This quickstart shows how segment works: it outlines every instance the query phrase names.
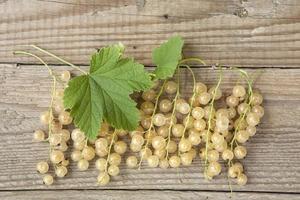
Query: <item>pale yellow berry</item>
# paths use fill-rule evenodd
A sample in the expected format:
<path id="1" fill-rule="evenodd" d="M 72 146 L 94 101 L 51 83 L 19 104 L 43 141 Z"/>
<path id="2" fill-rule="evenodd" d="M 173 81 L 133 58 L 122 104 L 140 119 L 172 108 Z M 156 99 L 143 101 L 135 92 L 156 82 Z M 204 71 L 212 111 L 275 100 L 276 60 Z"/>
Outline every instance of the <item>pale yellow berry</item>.
<path id="1" fill-rule="evenodd" d="M 241 130 L 236 133 L 236 137 L 235 137 L 238 142 L 241 143 L 245 143 L 249 138 L 249 133 L 245 130 Z"/>
<path id="2" fill-rule="evenodd" d="M 145 148 L 140 151 L 140 156 L 142 160 L 146 160 L 148 157 L 152 155 L 152 152 L 149 148 Z"/>
<path id="3" fill-rule="evenodd" d="M 135 168 L 137 166 L 138 162 L 138 161 L 137 157 L 133 156 L 129 156 L 126 160 L 126 165 L 130 168 Z"/>
<path id="4" fill-rule="evenodd" d="M 155 149 L 154 151 L 154 155 L 158 156 L 160 158 L 158 159 L 163 159 L 166 155 L 166 149 L 164 148 L 162 149 Z"/>
<path id="5" fill-rule="evenodd" d="M 86 171 L 89 167 L 89 162 L 88 161 L 84 159 L 80 159 L 77 164 L 78 169 L 81 171 Z"/>
<path id="6" fill-rule="evenodd" d="M 144 144 L 144 140 L 143 136 L 139 135 L 134 135 L 131 140 L 131 144 L 140 146 Z"/>
<path id="7" fill-rule="evenodd" d="M 161 100 L 159 104 L 159 108 L 161 112 L 166 113 L 170 111 L 171 111 L 172 107 L 172 103 L 171 101 L 167 99 L 162 99 L 164 100 Z"/>
<path id="8" fill-rule="evenodd" d="M 256 92 L 254 92 L 250 98 L 251 105 L 259 105 L 263 102 L 263 98 L 261 94 Z"/>
<path id="9" fill-rule="evenodd" d="M 86 141 L 76 141 L 73 143 L 73 147 L 77 150 L 83 150 L 83 148 L 84 148 L 86 143 L 84 142 Z"/>
<path id="10" fill-rule="evenodd" d="M 120 155 L 116 153 L 112 153 L 112 155 L 111 153 L 109 157 L 108 161 L 109 159 L 109 164 L 112 165 L 118 165 L 116 166 L 120 165 L 121 161 L 121 156 Z"/>
<path id="11" fill-rule="evenodd" d="M 49 111 L 47 111 L 43 112 L 40 116 L 40 120 L 42 124 L 48 125 L 51 120 L 52 122 L 53 117 L 50 113 Z"/>
<path id="12" fill-rule="evenodd" d="M 108 147 L 108 142 L 106 138 L 100 138 L 96 140 L 95 143 L 95 148 L 101 150 L 99 149 L 103 150 L 106 150 Z"/>
<path id="13" fill-rule="evenodd" d="M 215 161 L 214 162 L 210 162 L 207 168 L 207 174 L 210 176 L 215 176 L 219 174 L 220 174 L 222 168 L 220 164 L 221 163 L 219 163 Z"/>
<path id="14" fill-rule="evenodd" d="M 153 113 L 154 109 L 154 105 L 153 103 L 149 101 L 146 101 L 141 104 L 141 108 L 147 116 L 148 115 L 149 115 Z"/>
<path id="15" fill-rule="evenodd" d="M 197 119 L 196 121 L 195 119 L 193 124 L 194 128 L 198 131 L 201 131 L 205 129 L 206 127 L 206 123 L 204 119 Z"/>
<path id="16" fill-rule="evenodd" d="M 67 173 L 68 171 L 66 167 L 64 166 L 60 166 L 56 168 L 55 173 L 58 177 L 64 177 Z"/>
<path id="17" fill-rule="evenodd" d="M 166 147 L 168 152 L 171 153 L 175 153 L 177 150 L 177 145 L 175 141 L 171 140 L 167 143 Z"/>
<path id="18" fill-rule="evenodd" d="M 226 150 L 222 152 L 222 158 L 223 160 L 227 160 L 231 161 L 233 159 L 234 155 L 233 153 L 230 149 L 226 149 Z"/>
<path id="19" fill-rule="evenodd" d="M 192 112 L 192 116 L 196 119 L 202 119 L 204 116 L 204 109 L 200 107 L 196 107 L 194 108 L 193 108 Z"/>
<path id="20" fill-rule="evenodd" d="M 124 154 L 126 152 L 127 148 L 127 144 L 123 141 L 116 141 L 118 142 L 114 143 L 114 151 L 119 154 Z"/>
<path id="21" fill-rule="evenodd" d="M 238 146 L 234 148 L 234 154 L 237 159 L 243 159 L 247 154 L 247 149 L 243 146 Z"/>
<path id="22" fill-rule="evenodd" d="M 236 180 L 238 185 L 242 186 L 246 185 L 246 184 L 248 180 L 246 175 L 244 174 L 240 174 L 238 175 Z"/>
<path id="23" fill-rule="evenodd" d="M 40 130 L 36 130 L 34 133 L 34 140 L 40 142 L 45 140 L 45 135 L 44 131 Z"/>
<path id="24" fill-rule="evenodd" d="M 188 139 L 184 138 L 182 138 L 179 143 L 178 146 L 180 152 L 187 152 L 191 149 L 192 145 L 191 143 Z"/>
<path id="25" fill-rule="evenodd" d="M 215 96 L 215 100 L 217 100 L 221 98 L 222 96 L 222 92 L 220 88 L 216 88 L 216 86 L 214 86 L 210 88 L 208 92 L 211 96 L 211 97 Z"/>
<path id="26" fill-rule="evenodd" d="M 169 161 L 166 159 L 162 159 L 161 161 L 160 159 L 159 166 L 159 167 L 163 169 L 167 169 L 169 166 Z"/>
<path id="27" fill-rule="evenodd" d="M 71 76 L 70 72 L 66 70 L 62 72 L 61 75 L 61 80 L 67 82 L 70 80 Z"/>
<path id="28" fill-rule="evenodd" d="M 67 159 L 64 160 L 61 162 L 62 166 L 66 166 L 65 167 L 69 165 L 70 161 L 69 163 L 69 160 L 65 160 Z"/>
<path id="29" fill-rule="evenodd" d="M 136 145 L 131 143 L 130 146 L 130 150 L 133 152 L 138 152 L 142 149 L 142 145 Z"/>
<path id="30" fill-rule="evenodd" d="M 106 163 L 107 163 L 106 159 L 102 158 L 100 158 L 96 160 L 95 165 L 96 169 L 98 169 L 100 171 L 105 171 L 106 167 Z"/>
<path id="31" fill-rule="evenodd" d="M 207 158 L 209 162 L 215 162 L 219 160 L 219 152 L 215 150 L 209 150 L 207 153 Z"/>
<path id="32" fill-rule="evenodd" d="M 151 101 L 155 99 L 156 95 L 156 94 L 155 90 L 151 89 L 150 90 L 144 91 L 142 94 L 142 98 L 146 101 Z"/>
<path id="33" fill-rule="evenodd" d="M 247 123 L 251 126 L 255 126 L 259 124 L 260 120 L 259 116 L 257 116 L 259 115 L 253 112 L 249 112 L 251 113 L 248 113 L 246 119 Z"/>
<path id="34" fill-rule="evenodd" d="M 210 93 L 204 92 L 202 93 L 198 96 L 198 100 L 201 105 L 205 105 L 208 104 L 211 99 L 211 97 Z"/>
<path id="35" fill-rule="evenodd" d="M 171 156 L 169 160 L 169 164 L 172 168 L 176 168 L 180 166 L 181 161 L 180 157 L 174 155 L 172 156 Z"/>
<path id="36" fill-rule="evenodd" d="M 84 140 L 85 138 L 85 136 L 83 132 L 79 129 L 74 129 L 71 134 L 71 137 L 73 141 L 78 141 L 79 142 Z"/>
<path id="37" fill-rule="evenodd" d="M 184 127 L 182 124 L 176 124 L 174 125 L 173 125 L 172 129 L 172 133 L 174 137 L 181 137 L 183 135 Z"/>
<path id="38" fill-rule="evenodd" d="M 163 137 L 164 138 L 166 138 L 168 135 L 169 131 L 169 127 L 166 125 L 162 126 L 157 129 L 157 134 Z"/>
<path id="39" fill-rule="evenodd" d="M 174 94 L 177 90 L 177 83 L 176 83 L 173 81 L 167 81 L 165 84 L 164 89 L 167 94 Z"/>
<path id="40" fill-rule="evenodd" d="M 92 160 L 95 156 L 95 151 L 93 147 L 89 146 L 85 147 L 82 151 L 82 155 L 84 159 L 88 161 Z"/>
<path id="41" fill-rule="evenodd" d="M 152 147 L 155 149 L 161 149 L 165 148 L 166 144 L 166 143 L 165 139 L 161 136 L 155 136 L 152 140 Z"/>
<path id="42" fill-rule="evenodd" d="M 59 120 L 62 125 L 69 125 L 72 121 L 73 120 L 69 112 L 65 111 L 64 111 L 60 113 L 58 117 Z"/>
<path id="43" fill-rule="evenodd" d="M 159 127 L 165 125 L 166 121 L 166 119 L 164 115 L 160 113 L 158 113 L 154 115 L 152 121 L 154 125 Z"/>
<path id="44" fill-rule="evenodd" d="M 251 110 L 252 112 L 257 114 L 259 117 L 260 118 L 262 118 L 264 115 L 264 108 L 263 107 L 259 105 L 254 105 L 256 106 L 253 106 Z"/>
<path id="45" fill-rule="evenodd" d="M 120 170 L 118 166 L 116 165 L 110 165 L 108 168 L 108 174 L 112 176 L 117 176 L 119 174 Z"/>
<path id="46" fill-rule="evenodd" d="M 188 138 L 192 145 L 196 145 L 200 144 L 201 140 L 200 133 L 195 132 L 191 132 L 193 133 L 190 133 Z"/>
<path id="47" fill-rule="evenodd" d="M 50 154 L 50 159 L 52 163 L 57 164 L 64 160 L 64 156 L 63 152 L 57 150 L 53 150 Z"/>
<path id="48" fill-rule="evenodd" d="M 148 157 L 147 160 L 148 166 L 152 168 L 157 167 L 159 163 L 159 157 L 155 155 L 152 155 Z"/>
<path id="49" fill-rule="evenodd" d="M 197 82 L 195 85 L 195 92 L 198 94 L 200 94 L 204 92 L 207 92 L 207 86 L 205 84 L 201 82 Z"/>
<path id="50" fill-rule="evenodd" d="M 102 172 L 98 175 L 97 180 L 97 181 L 100 186 L 104 186 L 108 184 L 110 180 L 110 177 L 107 172 Z"/>
<path id="51" fill-rule="evenodd" d="M 223 135 L 222 137 L 222 135 L 218 133 L 215 133 L 211 135 L 211 141 L 216 145 L 222 144 L 225 140 Z"/>
<path id="52" fill-rule="evenodd" d="M 248 126 L 246 129 L 247 133 L 248 131 L 249 136 L 254 136 L 256 133 L 256 127 Z"/>
<path id="53" fill-rule="evenodd" d="M 71 153 L 71 158 L 72 160 L 77 162 L 78 161 L 81 159 L 82 159 L 82 155 L 80 151 L 78 150 L 76 150 Z"/>
<path id="54" fill-rule="evenodd" d="M 70 131 L 66 129 L 63 129 L 59 131 L 58 134 L 60 134 L 62 139 L 63 140 L 67 142 L 68 141 L 69 141 L 71 136 L 70 135 Z"/>
<path id="55" fill-rule="evenodd" d="M 226 99 L 226 104 L 230 107 L 236 107 L 239 103 L 239 98 L 238 98 L 234 96 L 228 96 Z"/>
<path id="56" fill-rule="evenodd" d="M 183 153 L 182 155 L 181 153 L 181 157 L 180 155 L 182 165 L 187 166 L 191 165 L 191 164 L 193 160 L 192 154 L 188 153 Z"/>
<path id="57" fill-rule="evenodd" d="M 38 163 L 37 162 L 36 168 L 39 173 L 44 174 L 48 172 L 49 168 L 49 166 L 47 162 L 46 161 L 42 161 Z"/>
<path id="58" fill-rule="evenodd" d="M 49 175 L 45 175 L 43 178 L 43 181 L 45 185 L 52 185 L 54 181 L 53 176 Z"/>
<path id="59" fill-rule="evenodd" d="M 234 85 L 232 92 L 233 96 L 238 97 L 236 98 L 243 97 L 246 95 L 246 91 L 244 87 L 241 85 L 236 85 L 235 87 Z"/>

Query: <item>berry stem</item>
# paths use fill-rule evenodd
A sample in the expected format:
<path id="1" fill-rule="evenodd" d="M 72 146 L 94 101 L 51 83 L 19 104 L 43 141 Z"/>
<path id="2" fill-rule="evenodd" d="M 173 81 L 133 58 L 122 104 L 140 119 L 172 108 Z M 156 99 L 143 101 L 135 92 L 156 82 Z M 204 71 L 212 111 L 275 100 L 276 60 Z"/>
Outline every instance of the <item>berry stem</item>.
<path id="1" fill-rule="evenodd" d="M 146 149 L 148 147 L 149 143 L 149 139 L 151 132 L 151 131 L 153 127 L 153 118 L 156 112 L 158 106 L 158 102 L 160 97 L 162 94 L 166 81 L 165 79 L 163 83 L 163 84 L 156 98 L 155 103 L 154 109 L 152 114 L 151 119 L 150 125 L 147 131 L 145 132 L 149 134 L 148 137 L 147 139 L 146 137 L 146 142 L 142 151 Z M 138 169 L 142 168 L 141 167 L 142 162 L 144 154 L 142 153 L 140 160 Z"/>
<path id="2" fill-rule="evenodd" d="M 206 65 L 206 64 L 202 59 L 194 57 L 192 57 L 190 58 L 182 59 L 179 63 L 179 65 L 183 64 L 187 62 L 195 61 L 201 63 L 202 65 Z"/>
<path id="3" fill-rule="evenodd" d="M 39 47 L 35 45 L 29 45 L 29 46 L 34 48 L 54 58 L 58 60 L 63 63 L 64 63 L 77 70 L 81 72 L 86 75 L 88 74 L 88 73 L 77 66 L 59 57 L 54 54 Z"/>
<path id="4" fill-rule="evenodd" d="M 216 92 L 218 88 L 219 88 L 222 81 L 222 69 L 220 69 L 220 73 L 218 82 L 214 90 L 212 99 L 210 103 L 210 114 L 208 120 L 208 125 L 206 137 L 205 155 L 205 172 L 204 172 L 206 176 L 206 174 L 208 158 L 207 156 L 208 152 L 209 137 L 211 126 L 212 126 L 211 123 L 213 115 L 212 116 L 213 111 L 215 98 L 216 96 Z"/>
<path id="5" fill-rule="evenodd" d="M 173 124 L 173 118 L 175 115 L 176 108 L 176 104 L 180 94 L 180 83 L 179 85 L 180 81 L 180 67 L 178 67 L 177 70 L 177 89 L 176 94 L 173 100 L 173 108 L 172 113 L 170 117 L 170 124 L 168 128 L 168 137 L 167 141 L 168 139 L 166 146 L 166 157 L 164 158 L 168 159 L 169 152 L 168 149 L 171 138 L 171 132 Z"/>
<path id="6" fill-rule="evenodd" d="M 109 159 L 110 159 L 110 154 L 112 147 L 112 146 L 114 143 L 114 139 L 117 132 L 116 133 L 116 129 L 115 129 L 112 135 L 112 137 L 108 151 L 107 160 L 106 161 L 105 168 L 105 172 L 107 172 Z"/>
<path id="7" fill-rule="evenodd" d="M 180 65 L 186 67 L 190 72 L 192 76 L 193 80 L 193 94 L 191 98 L 190 107 L 190 109 L 186 117 L 187 117 L 186 120 L 187 118 L 185 125 L 184 124 L 183 134 L 181 138 L 181 139 L 185 138 L 185 134 L 187 127 L 188 123 L 189 123 L 192 107 L 194 103 L 196 93 L 195 89 L 196 91 L 196 80 L 193 70 L 188 66 L 190 65 Z M 179 155 L 179 150 L 178 153 Z"/>
<path id="8" fill-rule="evenodd" d="M 238 119 L 238 123 L 236 128 L 235 128 L 233 137 L 231 143 L 230 141 L 231 150 L 233 150 L 233 145 L 235 141 L 236 143 L 236 134 L 239 130 L 241 122 L 242 121 L 243 121 L 246 115 L 246 114 L 250 108 L 251 104 L 252 98 L 251 98 L 253 94 L 252 85 L 252 80 L 251 82 L 249 76 L 247 72 L 241 69 L 235 68 L 231 68 L 238 71 L 244 76 L 246 81 L 247 81 L 248 87 L 248 98 L 244 101 L 248 101 L 247 105 L 248 105 L 246 110 L 245 111 Z"/>

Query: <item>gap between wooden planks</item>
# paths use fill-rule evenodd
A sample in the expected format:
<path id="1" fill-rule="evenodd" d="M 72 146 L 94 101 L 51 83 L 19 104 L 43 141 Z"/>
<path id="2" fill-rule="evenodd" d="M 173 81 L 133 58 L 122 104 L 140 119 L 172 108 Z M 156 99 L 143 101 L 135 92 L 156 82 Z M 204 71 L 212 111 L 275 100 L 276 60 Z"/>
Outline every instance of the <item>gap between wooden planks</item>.
<path id="1" fill-rule="evenodd" d="M 1 12 L 0 17 L 0 62 L 13 63 L 37 63 L 34 59 L 26 57 L 17 57 L 12 55 L 12 50 L 29 49 L 22 45 L 36 44 L 65 58 L 75 64 L 87 64 L 91 53 L 96 49 L 113 43 L 122 42 L 127 46 L 127 53 L 146 65 L 151 65 L 151 50 L 174 34 L 180 34 L 185 39 L 186 43 L 184 52 L 186 56 L 200 56 L 210 65 L 217 63 L 228 65 L 233 65 L 257 67 L 299 67 L 300 63 L 300 5 L 298 0 L 253 0 L 249 1 L 231 0 L 179 0 L 175 1 L 147 0 L 140 1 L 132 0 L 121 1 L 117 0 L 105 0 L 101 1 L 77 0 L 59 1 L 45 0 L 20 0 L 18 1 L 3 1 L 0 5 Z M 58 62 L 46 56 L 42 56 L 47 60 L 57 64 Z"/>
<path id="2" fill-rule="evenodd" d="M 59 191 L 14 191 L 0 192 L 0 198 L 6 200 L 22 200 L 26 199 L 35 200 L 45 199 L 50 200 L 57 200 L 58 198 L 61 200 L 71 199 L 78 200 L 84 199 L 93 200 L 104 199 L 123 200 L 132 199 L 130 200 L 150 199 L 163 200 L 167 199 L 178 200 L 186 199 L 193 200 L 214 200 L 218 199 L 247 200 L 281 200 L 285 199 L 294 200 L 300 200 L 300 195 L 296 194 L 280 194 L 264 193 L 242 192 L 236 192 L 232 194 L 232 198 L 230 198 L 230 194 L 225 192 L 213 192 L 205 191 L 207 192 L 191 191 L 172 191 L 168 190 L 164 191 L 154 191 L 140 190 L 136 191 L 116 190 L 104 190 L 100 191 L 92 190 L 69 190 Z"/>
<path id="3" fill-rule="evenodd" d="M 48 189 L 52 190 L 61 189 L 101 189 L 96 183 L 97 172 L 93 164 L 87 172 L 77 172 L 75 164 L 71 164 L 71 172 L 66 178 L 57 180 L 53 186 L 49 187 L 42 185 L 41 176 L 36 173 L 35 168 L 36 162 L 47 158 L 47 145 L 32 142 L 32 132 L 41 126 L 39 122 L 39 114 L 47 108 L 50 98 L 50 91 L 51 81 L 45 68 L 39 65 L 22 65 L 0 64 L 0 134 L 0 190 L 31 190 Z M 266 114 L 256 136 L 252 138 L 247 144 L 249 152 L 247 157 L 244 161 L 250 184 L 244 187 L 233 186 L 233 191 L 250 191 L 271 192 L 300 193 L 300 136 L 299 132 L 300 108 L 300 69 L 264 69 L 258 77 L 254 87 L 260 89 L 265 98 L 264 106 L 266 110 Z M 184 167 L 177 169 L 152 169 L 145 166 L 140 170 L 127 169 L 122 162 L 120 176 L 113 178 L 110 184 L 103 189 L 152 189 L 193 190 L 197 191 L 207 190 L 228 191 L 228 185 L 225 173 L 211 182 L 203 180 L 201 162 L 197 158 L 191 167 Z M 215 70 L 208 69 L 194 68 L 197 79 L 211 86 L 217 82 L 218 74 Z M 221 87 L 227 94 L 238 79 L 238 73 L 224 70 L 224 80 Z M 187 71 L 182 70 L 182 86 L 183 96 L 190 94 L 192 90 L 192 82 L 191 77 Z M 58 72 L 69 68 L 65 66 L 51 66 Z M 246 69 L 251 74 L 260 70 Z M 75 74 L 79 73 L 71 71 Z"/>

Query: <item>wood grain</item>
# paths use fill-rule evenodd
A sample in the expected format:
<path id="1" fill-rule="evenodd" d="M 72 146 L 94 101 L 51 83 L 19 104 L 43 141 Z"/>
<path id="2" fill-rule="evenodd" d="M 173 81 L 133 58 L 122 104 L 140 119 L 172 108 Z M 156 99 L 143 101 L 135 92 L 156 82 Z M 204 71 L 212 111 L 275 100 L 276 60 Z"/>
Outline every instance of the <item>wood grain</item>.
<path id="1" fill-rule="evenodd" d="M 48 148 L 46 144 L 34 143 L 32 139 L 32 132 L 38 128 L 42 128 L 39 123 L 39 113 L 47 109 L 50 98 L 49 94 L 51 82 L 46 70 L 41 66 L 1 64 L 0 69 L 0 161 L 0 190 L 55 189 L 104 189 L 96 185 L 97 172 L 93 163 L 87 172 L 80 172 L 76 169 L 75 164 L 71 164 L 71 172 L 66 178 L 57 180 L 53 186 L 49 187 L 42 185 L 41 176 L 34 171 L 36 162 L 47 158 Z M 265 99 L 264 105 L 266 112 L 257 134 L 247 145 L 249 153 L 244 161 L 249 179 L 249 184 L 245 187 L 233 186 L 234 191 L 290 192 L 299 194 L 300 188 L 300 135 L 299 131 L 300 111 L 300 69 L 264 69 L 258 77 L 254 87 L 261 89 Z M 179 169 L 152 169 L 145 166 L 140 170 L 127 169 L 122 162 L 121 175 L 114 178 L 106 188 L 115 189 L 148 189 L 197 190 L 215 190 L 220 191 L 229 190 L 225 172 L 215 180 L 209 182 L 203 179 L 201 162 L 197 159 L 191 167 L 183 167 Z M 197 79 L 211 85 L 217 82 L 218 72 L 210 69 L 194 68 Z M 223 92 L 228 93 L 239 77 L 238 73 L 230 71 L 224 71 L 224 79 L 222 85 Z M 183 71 L 182 77 L 183 97 L 191 93 L 191 77 L 187 71 Z M 52 66 L 58 72 L 68 68 L 63 66 Z M 256 70 L 248 69 L 250 74 L 259 72 Z"/>
<path id="2" fill-rule="evenodd" d="M 83 199 L 88 200 L 96 200 L 100 199 L 121 200 L 128 199 L 135 200 L 146 199 L 144 200 L 152 199 L 163 200 L 167 199 L 178 200 L 186 199 L 191 200 L 214 200 L 218 199 L 223 200 L 227 199 L 238 200 L 281 200 L 285 199 L 294 200 L 299 200 L 300 196 L 296 194 L 278 194 L 256 193 L 241 193 L 237 192 L 232 194 L 232 198 L 229 198 L 231 193 L 217 192 L 205 192 L 169 191 L 145 191 L 141 190 L 137 191 L 128 191 L 108 190 L 100 191 L 90 190 L 86 191 L 78 190 L 69 190 L 65 191 L 24 191 L 4 192 L 0 192 L 0 198 L 3 200 L 22 200 L 26 199 L 35 200 L 45 199 L 50 200 L 57 200 L 55 199 L 65 200 L 70 199 L 79 200 Z"/>
<path id="3" fill-rule="evenodd" d="M 34 59 L 13 56 L 12 51 L 29 48 L 21 45 L 36 44 L 76 64 L 88 64 L 90 54 L 96 49 L 112 43 L 123 42 L 127 47 L 127 53 L 147 65 L 151 65 L 151 50 L 172 35 L 176 33 L 182 35 L 186 42 L 185 51 L 185 56 L 201 56 L 209 65 L 219 63 L 226 65 L 285 67 L 299 67 L 300 61 L 300 2 L 296 0 L 253 0 L 249 1 L 231 0 L 179 0 L 175 1 L 167 0 L 124 0 L 107 0 L 99 1 L 77 0 L 9 0 L 0 2 L 0 43 L 1 47 L 0 54 L 0 62 L 9 63 L 36 63 Z M 51 58 L 45 57 L 51 63 L 59 63 Z"/>

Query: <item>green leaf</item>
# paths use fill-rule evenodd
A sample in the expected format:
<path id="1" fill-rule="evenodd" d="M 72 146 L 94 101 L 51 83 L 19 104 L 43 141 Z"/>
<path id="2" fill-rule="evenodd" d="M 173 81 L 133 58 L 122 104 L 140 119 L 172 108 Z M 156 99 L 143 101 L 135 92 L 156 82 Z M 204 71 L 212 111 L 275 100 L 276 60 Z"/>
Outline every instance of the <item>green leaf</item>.
<path id="1" fill-rule="evenodd" d="M 182 48 L 184 43 L 183 39 L 179 36 L 172 36 L 168 41 L 164 43 L 153 51 L 152 56 L 153 63 L 157 66 L 155 71 L 154 72 L 156 75 L 156 79 L 165 79 L 173 76 L 178 64 L 182 57 Z"/>
<path id="2" fill-rule="evenodd" d="M 139 113 L 135 102 L 128 96 L 135 91 L 139 91 L 149 89 L 152 84 L 149 74 L 144 70 L 144 66 L 136 62 L 130 58 L 121 58 L 123 49 L 116 45 L 103 48 L 98 52 L 92 55 L 90 70 L 90 73 L 86 75 L 82 75 L 71 80 L 68 86 L 65 90 L 64 99 L 64 104 L 66 108 L 71 109 L 71 116 L 73 117 L 75 125 L 81 129 L 86 134 L 88 138 L 94 138 L 97 136 L 100 124 L 104 119 L 114 127 L 118 129 L 133 130 L 137 127 L 139 119 Z"/>

